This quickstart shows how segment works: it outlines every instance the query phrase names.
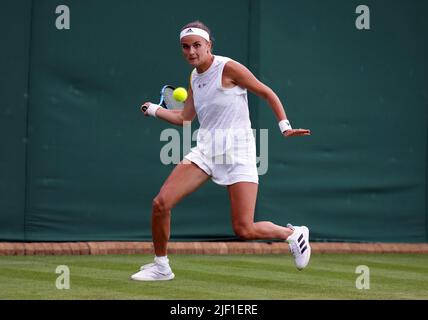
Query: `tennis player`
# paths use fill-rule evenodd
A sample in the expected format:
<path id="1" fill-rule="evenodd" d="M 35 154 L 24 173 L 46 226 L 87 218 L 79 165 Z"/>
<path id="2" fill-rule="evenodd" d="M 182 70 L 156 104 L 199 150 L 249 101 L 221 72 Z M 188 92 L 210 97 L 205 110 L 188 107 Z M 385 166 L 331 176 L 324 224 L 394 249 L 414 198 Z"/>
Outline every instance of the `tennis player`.
<path id="1" fill-rule="evenodd" d="M 236 235 L 245 240 L 268 239 L 279 239 L 286 240 L 294 257 L 296 267 L 301 271 L 309 263 L 311 252 L 309 241 L 309 229 L 305 226 L 280 226 L 268 221 L 254 222 L 254 215 L 258 186 L 255 140 L 252 132 L 247 99 L 247 89 L 266 100 L 277 119 L 281 135 L 286 137 L 310 135 L 310 130 L 292 128 L 279 98 L 271 89 L 261 82 L 243 65 L 229 58 L 212 54 L 212 42 L 210 30 L 201 21 L 195 21 L 183 27 L 180 34 L 180 41 L 184 57 L 193 68 L 188 89 L 188 97 L 182 110 L 169 110 L 149 102 L 144 103 L 147 108 L 144 115 L 155 117 L 176 125 L 183 125 L 193 120 L 197 115 L 200 125 L 196 145 L 173 170 L 154 199 L 152 207 L 152 234 L 155 254 L 154 262 L 142 266 L 138 272 L 132 275 L 130 279 L 143 281 L 170 280 L 174 278 L 167 255 L 167 246 L 170 236 L 170 223 L 171 209 L 180 201 L 210 179 L 220 185 L 227 187 L 231 204 L 232 226 Z"/>

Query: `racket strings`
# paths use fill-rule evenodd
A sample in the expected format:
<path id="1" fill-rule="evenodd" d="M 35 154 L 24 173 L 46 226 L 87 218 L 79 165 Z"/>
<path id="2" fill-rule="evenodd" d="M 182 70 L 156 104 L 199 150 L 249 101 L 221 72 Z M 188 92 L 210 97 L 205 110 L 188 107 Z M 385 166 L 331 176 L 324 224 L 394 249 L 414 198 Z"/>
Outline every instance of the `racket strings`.
<path id="1" fill-rule="evenodd" d="M 181 109 L 184 107 L 184 103 L 178 101 L 173 98 L 173 93 L 174 89 L 170 88 L 165 88 L 162 95 L 163 95 L 163 100 L 165 104 L 167 109 Z"/>

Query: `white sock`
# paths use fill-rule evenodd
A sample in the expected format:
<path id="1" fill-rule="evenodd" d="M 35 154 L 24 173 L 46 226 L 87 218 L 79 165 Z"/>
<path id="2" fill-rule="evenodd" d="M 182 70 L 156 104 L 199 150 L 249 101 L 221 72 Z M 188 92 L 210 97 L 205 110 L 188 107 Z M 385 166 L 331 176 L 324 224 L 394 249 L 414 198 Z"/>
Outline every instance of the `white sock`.
<path id="1" fill-rule="evenodd" d="M 155 256 L 154 260 L 156 264 L 157 263 L 163 265 L 169 265 L 169 261 L 167 257 L 168 256 Z"/>

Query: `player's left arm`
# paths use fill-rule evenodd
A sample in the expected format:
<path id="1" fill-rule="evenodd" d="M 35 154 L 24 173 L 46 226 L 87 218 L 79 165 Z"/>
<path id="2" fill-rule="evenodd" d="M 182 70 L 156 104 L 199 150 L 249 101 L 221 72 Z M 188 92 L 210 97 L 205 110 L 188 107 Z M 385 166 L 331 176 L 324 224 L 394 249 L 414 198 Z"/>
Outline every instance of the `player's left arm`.
<path id="1" fill-rule="evenodd" d="M 248 90 L 267 101 L 278 121 L 284 120 L 288 120 L 283 105 L 278 97 L 273 90 L 256 78 L 251 71 L 241 64 L 232 60 L 227 62 L 224 68 L 223 75 L 223 80 L 232 83 Z M 291 136 L 310 135 L 310 130 L 304 129 L 292 129 L 284 132 L 283 136 Z"/>

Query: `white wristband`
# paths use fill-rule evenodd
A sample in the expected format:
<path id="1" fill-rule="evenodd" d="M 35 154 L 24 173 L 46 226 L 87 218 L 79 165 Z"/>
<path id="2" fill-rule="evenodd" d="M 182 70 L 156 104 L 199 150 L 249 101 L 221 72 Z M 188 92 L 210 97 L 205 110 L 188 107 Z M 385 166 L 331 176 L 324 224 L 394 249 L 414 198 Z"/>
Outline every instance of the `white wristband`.
<path id="1" fill-rule="evenodd" d="M 288 130 L 291 130 L 292 128 L 289 121 L 287 120 L 282 120 L 278 123 L 281 133 L 283 133 Z"/>
<path id="2" fill-rule="evenodd" d="M 156 112 L 160 107 L 161 109 L 161 106 L 156 104 L 150 104 L 147 109 L 148 114 L 151 116 L 156 117 Z"/>

